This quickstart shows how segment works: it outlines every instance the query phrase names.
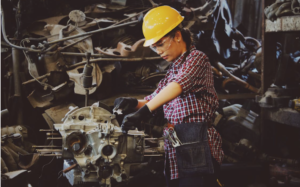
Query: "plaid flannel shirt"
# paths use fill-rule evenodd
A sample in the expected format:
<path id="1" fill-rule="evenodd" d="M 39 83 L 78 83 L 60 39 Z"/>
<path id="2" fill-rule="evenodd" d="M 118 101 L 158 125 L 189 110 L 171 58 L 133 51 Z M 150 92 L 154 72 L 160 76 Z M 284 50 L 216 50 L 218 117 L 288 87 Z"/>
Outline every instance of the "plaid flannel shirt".
<path id="1" fill-rule="evenodd" d="M 213 116 L 215 111 L 218 107 L 218 99 L 214 87 L 213 76 L 210 63 L 207 57 L 203 52 L 196 50 L 193 45 L 190 52 L 183 63 L 184 54 L 174 60 L 166 74 L 166 76 L 160 82 L 157 89 L 150 95 L 144 98 L 144 99 L 149 101 L 154 98 L 157 94 L 171 82 L 176 82 L 181 85 L 183 91 L 181 95 L 169 102 L 163 105 L 164 113 L 169 122 L 175 125 L 180 123 L 203 122 L 210 120 Z M 222 148 L 222 140 L 218 132 L 212 127 L 207 129 L 208 135 L 208 140 L 212 155 L 221 165 L 224 155 Z M 166 138 L 165 143 L 166 158 L 168 156 L 170 163 L 170 167 L 171 179 L 179 178 L 175 150 L 170 142 Z M 167 129 L 164 130 L 164 136 Z"/>

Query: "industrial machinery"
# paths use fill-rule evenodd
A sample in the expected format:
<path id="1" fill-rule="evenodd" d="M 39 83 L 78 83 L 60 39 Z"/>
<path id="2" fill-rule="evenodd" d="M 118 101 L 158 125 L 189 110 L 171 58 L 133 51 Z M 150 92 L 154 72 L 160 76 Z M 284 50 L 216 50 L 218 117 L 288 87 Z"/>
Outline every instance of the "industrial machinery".
<path id="1" fill-rule="evenodd" d="M 62 124 L 55 124 L 55 129 L 59 131 L 62 137 L 62 154 L 61 156 L 64 160 L 64 173 L 72 186 L 83 183 L 95 184 L 99 184 L 106 186 L 111 186 L 111 180 L 118 182 L 126 181 L 130 176 L 130 165 L 143 162 L 145 143 L 145 135 L 143 131 L 133 130 L 129 131 L 127 135 L 123 134 L 116 119 L 116 116 L 105 109 L 94 105 L 81 108 L 76 107 L 72 107 L 69 113 L 67 113 Z"/>

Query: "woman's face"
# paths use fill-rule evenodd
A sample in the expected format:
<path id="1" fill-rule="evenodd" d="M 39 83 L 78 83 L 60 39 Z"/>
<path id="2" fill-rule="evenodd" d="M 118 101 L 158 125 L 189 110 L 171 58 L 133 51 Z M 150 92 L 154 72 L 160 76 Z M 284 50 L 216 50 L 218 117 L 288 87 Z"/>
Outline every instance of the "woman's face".
<path id="1" fill-rule="evenodd" d="M 186 45 L 184 41 L 182 39 L 181 32 L 179 31 L 178 30 L 175 34 L 174 38 L 170 37 L 171 36 L 166 36 L 162 38 L 157 42 L 154 44 L 149 47 L 165 60 L 169 62 L 170 62 L 176 59 L 186 51 Z"/>

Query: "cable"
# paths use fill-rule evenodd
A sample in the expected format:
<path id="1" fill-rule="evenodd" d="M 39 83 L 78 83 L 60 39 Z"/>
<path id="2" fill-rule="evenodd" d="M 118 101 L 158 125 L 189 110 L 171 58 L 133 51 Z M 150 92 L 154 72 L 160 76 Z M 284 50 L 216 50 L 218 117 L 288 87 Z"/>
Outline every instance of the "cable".
<path id="1" fill-rule="evenodd" d="M 55 157 L 53 157 L 49 163 L 45 164 L 42 168 L 41 174 L 39 178 L 40 180 L 43 174 L 43 171 L 45 166 L 51 164 Z"/>
<path id="2" fill-rule="evenodd" d="M 62 170 L 58 172 L 58 176 L 57 180 L 61 178 L 63 175 L 63 170 Z"/>
<path id="3" fill-rule="evenodd" d="M 9 41 L 6 35 L 5 27 L 4 12 L 2 7 L 1 6 L 1 11 L 2 25 L 1 30 L 2 28 L 3 37 L 6 43 L 12 47 L 15 48 L 22 50 L 34 52 L 36 52 L 40 53 L 42 51 L 40 50 L 36 50 L 34 49 L 21 47 L 13 44 Z"/>

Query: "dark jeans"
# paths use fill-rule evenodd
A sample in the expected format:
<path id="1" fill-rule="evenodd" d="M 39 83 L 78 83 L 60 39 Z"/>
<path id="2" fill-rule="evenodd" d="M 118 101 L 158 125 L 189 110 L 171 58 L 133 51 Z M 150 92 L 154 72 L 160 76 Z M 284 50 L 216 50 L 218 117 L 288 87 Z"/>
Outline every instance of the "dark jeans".
<path id="1" fill-rule="evenodd" d="M 217 182 L 220 170 L 220 165 L 212 156 L 213 165 L 214 169 L 214 173 L 212 174 L 203 174 L 202 176 L 192 177 L 188 177 L 171 180 L 170 179 L 170 170 L 169 159 L 167 158 L 166 162 L 165 173 L 166 183 L 168 187 L 220 187 Z"/>

